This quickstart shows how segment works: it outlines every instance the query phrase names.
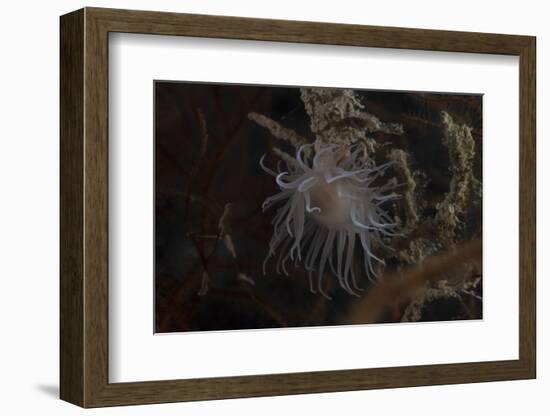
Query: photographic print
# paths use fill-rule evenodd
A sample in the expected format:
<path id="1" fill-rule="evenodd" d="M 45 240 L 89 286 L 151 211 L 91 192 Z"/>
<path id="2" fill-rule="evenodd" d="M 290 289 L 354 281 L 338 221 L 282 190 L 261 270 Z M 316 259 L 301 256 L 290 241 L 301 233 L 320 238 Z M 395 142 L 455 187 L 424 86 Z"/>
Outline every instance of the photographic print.
<path id="1" fill-rule="evenodd" d="M 175 81 L 154 81 L 155 247 L 155 333 L 467 320 L 482 319 L 482 266 L 477 253 L 482 241 L 482 94 L 203 83 Z"/>

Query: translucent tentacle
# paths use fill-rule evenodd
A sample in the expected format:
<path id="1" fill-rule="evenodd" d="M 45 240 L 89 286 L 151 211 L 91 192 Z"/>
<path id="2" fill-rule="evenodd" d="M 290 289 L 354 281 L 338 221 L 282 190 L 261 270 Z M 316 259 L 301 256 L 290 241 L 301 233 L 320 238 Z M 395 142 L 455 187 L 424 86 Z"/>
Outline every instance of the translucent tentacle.
<path id="1" fill-rule="evenodd" d="M 264 160 L 267 154 L 264 154 L 260 159 L 259 163 L 261 167 L 264 171 L 272 176 L 276 177 L 277 175 L 277 173 L 266 166 L 265 167 Z"/>

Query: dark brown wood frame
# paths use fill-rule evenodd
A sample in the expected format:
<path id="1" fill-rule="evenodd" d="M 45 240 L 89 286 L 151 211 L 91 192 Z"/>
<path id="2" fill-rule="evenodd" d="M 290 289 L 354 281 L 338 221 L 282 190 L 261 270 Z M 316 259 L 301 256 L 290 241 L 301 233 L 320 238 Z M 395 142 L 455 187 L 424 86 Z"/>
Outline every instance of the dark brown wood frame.
<path id="1" fill-rule="evenodd" d="M 536 42 L 534 37 L 522 36 L 335 24 L 91 8 L 84 8 L 61 17 L 61 96 L 61 236 L 60 395 L 63 400 L 85 407 L 90 407 L 339 391 L 536 378 L 535 279 L 535 234 L 536 230 L 535 179 Z M 511 55 L 519 56 L 520 74 L 520 129 L 519 133 L 520 175 L 519 360 L 347 370 L 335 371 L 126 383 L 109 383 L 108 376 L 108 48 L 109 32 L 118 32 L 324 44 Z"/>

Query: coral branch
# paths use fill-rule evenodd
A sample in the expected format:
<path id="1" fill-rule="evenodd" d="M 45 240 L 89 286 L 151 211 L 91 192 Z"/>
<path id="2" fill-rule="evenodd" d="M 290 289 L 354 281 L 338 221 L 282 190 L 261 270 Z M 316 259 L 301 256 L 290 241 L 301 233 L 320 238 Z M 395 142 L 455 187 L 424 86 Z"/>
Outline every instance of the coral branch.
<path id="1" fill-rule="evenodd" d="M 307 143 L 307 140 L 292 130 L 284 127 L 277 122 L 266 116 L 254 112 L 248 113 L 248 118 L 254 121 L 261 126 L 267 128 L 270 132 L 275 138 L 289 142 L 293 146 L 297 148 L 303 144 Z"/>
<path id="2" fill-rule="evenodd" d="M 288 166 L 297 167 L 297 165 L 296 161 L 291 155 L 284 151 L 276 147 L 273 147 L 272 150 L 275 155 L 276 155 L 288 165 Z"/>
<path id="3" fill-rule="evenodd" d="M 233 240 L 230 233 L 229 218 L 231 214 L 232 210 L 232 204 L 228 203 L 224 206 L 224 210 L 219 220 L 218 225 L 220 235 L 223 239 L 224 244 L 226 248 L 230 253 L 235 260 L 237 255 Z"/>
<path id="4" fill-rule="evenodd" d="M 316 134 L 318 140 L 324 143 L 332 143 L 346 145 L 357 143 L 364 143 L 371 153 L 378 144 L 368 136 L 370 133 L 379 132 L 399 135 L 403 133 L 403 127 L 396 123 L 384 123 L 375 116 L 365 111 L 365 107 L 360 101 L 353 90 L 346 90 L 319 88 L 301 88 L 301 96 L 310 119 L 311 130 Z"/>
<path id="5" fill-rule="evenodd" d="M 409 159 L 408 155 L 401 149 L 393 149 L 389 155 L 389 159 L 395 162 L 394 168 L 399 180 L 403 185 L 403 199 L 402 201 L 405 214 L 406 226 L 411 230 L 417 223 L 419 218 L 417 212 L 418 211 L 415 200 L 416 181 L 414 180 L 413 175 L 409 167 L 408 159 Z"/>
<path id="6" fill-rule="evenodd" d="M 450 244 L 456 240 L 457 229 L 461 226 L 461 217 L 464 213 L 469 199 L 470 192 L 480 185 L 473 173 L 473 163 L 475 152 L 475 143 L 471 133 L 472 128 L 465 125 L 461 125 L 455 124 L 451 116 L 447 112 L 442 112 L 442 122 L 445 128 L 445 133 L 442 141 L 448 147 L 450 163 L 450 170 L 452 174 L 449 190 L 442 202 L 437 205 L 437 213 L 435 220 L 439 230 L 440 236 L 440 241 L 446 244 Z"/>
<path id="7" fill-rule="evenodd" d="M 387 273 L 379 285 L 373 288 L 357 305 L 351 316 L 351 323 L 360 324 L 377 322 L 385 308 L 396 305 L 412 295 L 416 289 L 426 282 L 433 282 L 439 280 L 444 273 L 453 270 L 466 262 L 481 258 L 482 242 L 476 240 L 458 246 L 443 254 L 436 255 L 426 258 L 423 262 L 400 273 Z"/>

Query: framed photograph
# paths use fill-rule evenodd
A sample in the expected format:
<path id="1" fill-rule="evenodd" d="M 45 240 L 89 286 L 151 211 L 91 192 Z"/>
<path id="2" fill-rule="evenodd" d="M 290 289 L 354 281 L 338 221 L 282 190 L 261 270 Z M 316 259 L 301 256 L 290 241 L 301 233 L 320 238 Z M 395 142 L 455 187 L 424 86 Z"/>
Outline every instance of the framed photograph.
<path id="1" fill-rule="evenodd" d="M 61 17 L 61 398 L 83 407 L 92 407 L 523 379 L 536 377 L 535 288 L 535 37 L 90 8 L 85 8 Z"/>

